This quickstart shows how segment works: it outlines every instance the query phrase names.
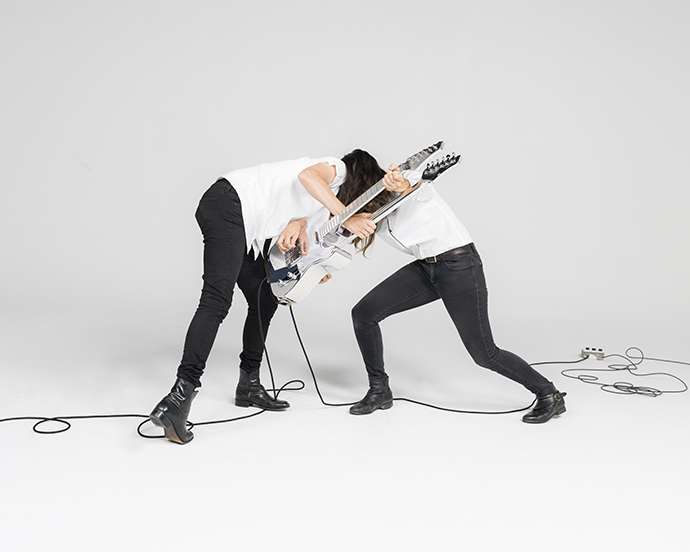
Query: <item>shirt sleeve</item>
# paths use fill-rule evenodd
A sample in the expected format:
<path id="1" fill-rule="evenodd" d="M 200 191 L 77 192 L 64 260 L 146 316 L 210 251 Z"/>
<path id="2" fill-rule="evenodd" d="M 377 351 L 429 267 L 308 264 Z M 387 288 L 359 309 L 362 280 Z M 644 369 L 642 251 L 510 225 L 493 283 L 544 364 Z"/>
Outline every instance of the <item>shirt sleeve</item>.
<path id="1" fill-rule="evenodd" d="M 418 202 L 427 202 L 431 200 L 434 196 L 434 191 L 429 181 L 425 181 L 415 193 L 415 197 L 414 200 Z"/>
<path id="2" fill-rule="evenodd" d="M 410 183 L 410 186 L 414 186 L 419 183 L 422 177 L 422 172 L 415 170 L 406 170 L 401 173 Z"/>

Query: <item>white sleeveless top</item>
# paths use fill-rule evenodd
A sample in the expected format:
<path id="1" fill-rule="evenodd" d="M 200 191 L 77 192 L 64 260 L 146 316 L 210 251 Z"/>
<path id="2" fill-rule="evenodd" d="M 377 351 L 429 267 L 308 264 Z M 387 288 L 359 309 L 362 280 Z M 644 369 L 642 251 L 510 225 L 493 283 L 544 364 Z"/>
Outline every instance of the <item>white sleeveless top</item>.
<path id="1" fill-rule="evenodd" d="M 279 235 L 290 221 L 311 218 L 323 205 L 310 195 L 298 179 L 298 174 L 307 167 L 323 162 L 333 165 L 336 170 L 336 177 L 329 186 L 336 195 L 346 175 L 345 163 L 335 157 L 313 158 L 304 157 L 299 159 L 265 164 L 233 171 L 223 176 L 230 182 L 237 191 L 240 198 L 245 229 L 247 252 L 253 249 L 255 258 L 260 254 L 265 240 Z"/>

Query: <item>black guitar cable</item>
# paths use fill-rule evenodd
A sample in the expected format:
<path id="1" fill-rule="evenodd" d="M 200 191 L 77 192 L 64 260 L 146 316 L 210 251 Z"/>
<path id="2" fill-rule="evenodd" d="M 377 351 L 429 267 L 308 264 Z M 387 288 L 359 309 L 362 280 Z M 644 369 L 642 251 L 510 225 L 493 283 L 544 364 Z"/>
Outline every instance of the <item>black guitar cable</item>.
<path id="1" fill-rule="evenodd" d="M 315 389 L 322 404 L 326 406 L 338 407 L 355 405 L 357 402 L 341 403 L 330 403 L 325 400 L 321 391 L 313 368 L 299 331 L 291 302 L 288 305 L 295 332 L 310 372 Z M 536 403 L 536 398 L 527 406 L 519 409 L 506 411 L 499 411 L 495 412 L 489 411 L 472 411 L 446 408 L 403 397 L 394 397 L 393 400 L 406 401 L 427 407 L 450 412 L 474 414 L 505 414 L 518 412 L 526 410 L 532 407 Z M 273 374 L 266 349 L 264 339 L 264 349 L 266 353 L 267 362 L 272 382 L 273 380 Z M 306 387 L 305 381 L 297 379 L 289 382 L 285 385 L 292 383 L 298 383 L 302 386 L 298 389 L 302 389 Z M 268 277 L 265 282 L 269 282 Z M 262 330 L 262 340 L 264 337 Z"/>
<path id="2" fill-rule="evenodd" d="M 32 416 L 25 416 L 0 419 L 0 422 L 21 421 L 29 420 L 30 421 L 36 421 L 32 428 L 35 433 L 42 434 L 57 434 L 65 432 L 71 428 L 71 423 L 67 420 L 93 419 L 128 418 L 146 418 L 148 421 L 148 416 L 139 414 L 112 414 L 110 415 L 94 415 L 72 416 L 56 416 L 52 417 Z M 62 428 L 50 430 L 41 429 L 40 426 L 49 422 L 55 422 L 63 424 Z"/>
<path id="3" fill-rule="evenodd" d="M 52 434 L 57 434 L 65 432 L 73 426 L 69 421 L 92 419 L 136 418 L 143 419 L 137 428 L 137 433 L 144 438 L 153 439 L 164 438 L 164 435 L 149 435 L 142 433 L 141 429 L 146 423 L 150 422 L 149 416 L 142 414 L 113 414 L 99 415 L 94 414 L 90 415 L 54 416 L 47 417 L 41 416 L 23 416 L 6 418 L 0 419 L 0 423 L 16 421 L 35 421 L 32 430 L 36 433 L 45 435 Z M 188 420 L 187 425 L 189 429 L 199 426 L 209 425 L 232 422 L 253 417 L 263 413 L 264 409 L 248 415 L 222 420 L 216 420 L 194 423 Z M 50 422 L 62 423 L 63 427 L 52 429 L 43 429 L 41 425 Z"/>
<path id="4" fill-rule="evenodd" d="M 624 355 L 614 354 L 604 356 L 601 358 L 617 358 L 625 360 L 625 364 L 615 363 L 601 369 L 583 368 L 562 369 L 561 374 L 569 379 L 576 379 L 584 383 L 597 385 L 604 391 L 616 394 L 638 395 L 655 398 L 664 394 L 681 393 L 688 391 L 688 386 L 681 378 L 666 372 L 638 373 L 638 368 L 644 360 L 669 363 L 690 366 L 688 362 L 648 357 L 638 347 L 629 347 Z M 0 423 L 15 421 L 35 421 L 32 429 L 37 434 L 56 434 L 65 432 L 72 427 L 70 421 L 89 419 L 137 418 L 144 420 L 137 426 L 137 432 L 142 438 L 153 439 L 165 438 L 165 435 L 145 435 L 140 428 L 150 421 L 149 416 L 141 414 L 109 414 L 103 415 L 52 416 L 23 416 L 0 419 Z M 627 382 L 601 383 L 599 377 L 590 372 L 603 373 L 612 373 L 625 372 L 635 377 L 664 376 L 674 379 L 682 385 L 682 389 L 664 390 L 646 386 L 636 386 Z M 286 390 L 299 391 L 306 387 L 305 382 L 299 379 L 292 379 L 276 390 L 274 375 L 265 342 L 265 338 L 259 312 L 259 326 L 272 386 L 270 390 L 276 400 L 281 392 Z M 393 400 L 408 402 L 422 406 L 448 412 L 470 414 L 508 414 L 522 412 L 532 407 L 537 400 L 522 408 L 502 411 L 479 411 L 447 408 L 403 397 L 394 397 Z M 291 319 L 319 398 L 324 405 L 333 407 L 350 406 L 357 403 L 330 403 L 325 400 L 319 387 L 318 382 L 299 331 L 291 304 L 289 304 Z M 264 413 L 264 408 L 251 414 L 227 419 L 201 422 L 187 422 L 188 428 L 232 422 L 251 418 Z M 586 357 L 571 361 L 551 361 L 534 363 L 530 366 L 558 364 L 577 364 L 583 362 Z M 40 426 L 49 422 L 61 423 L 63 427 L 47 431 Z M 256 306 L 260 312 L 260 294 L 263 283 L 269 283 L 267 278 L 260 286 Z M 297 387 L 288 387 L 296 383 Z"/>
<path id="5" fill-rule="evenodd" d="M 393 401 L 404 401 L 435 409 L 449 412 L 471 414 L 506 414 L 520 412 L 530 408 L 536 403 L 536 398 L 528 405 L 518 409 L 503 411 L 477 411 L 454 409 L 439 406 L 403 397 L 394 397 Z M 355 402 L 351 403 L 329 403 L 324 400 L 318 385 L 316 377 L 300 335 L 291 305 L 289 305 L 291 315 L 295 331 L 313 379 L 316 390 L 322 403 L 327 406 L 350 406 L 356 404 Z"/>
<path id="6" fill-rule="evenodd" d="M 276 401 L 281 392 L 287 390 L 299 390 L 304 389 L 305 385 L 302 380 L 292 380 L 287 382 L 278 389 L 276 389 L 274 376 L 270 359 L 266 345 L 265 335 L 262 326 L 260 303 L 261 292 L 263 284 L 269 282 L 268 277 L 261 282 L 258 288 L 257 297 L 257 305 L 258 323 L 267 365 L 269 371 L 272 387 L 266 391 L 272 393 Z M 260 409 L 256 412 L 248 415 L 222 420 L 216 420 L 195 423 L 187 420 L 187 429 L 191 429 L 195 427 L 225 423 L 251 418 L 267 411 L 264 409 Z M 146 438 L 164 438 L 164 435 L 154 435 L 156 436 L 147 435 L 141 432 L 141 427 L 150 421 L 146 415 L 146 419 L 138 426 L 137 431 L 140 436 Z M 301 385 L 298 387 L 287 387 L 295 383 Z M 274 300 L 277 301 L 274 296 Z"/>
<path id="7" fill-rule="evenodd" d="M 635 394 L 652 397 L 657 397 L 667 393 L 682 393 L 688 390 L 687 384 L 680 378 L 672 374 L 664 372 L 658 372 L 643 374 L 634 373 L 639 365 L 645 360 L 678 364 L 690 366 L 690 363 L 664 359 L 645 357 L 641 349 L 634 347 L 629 347 L 624 355 L 613 354 L 602 357 L 607 358 L 617 357 L 628 361 L 624 364 L 612 364 L 604 369 L 567 369 L 560 371 L 563 376 L 573 379 L 577 379 L 585 383 L 596 384 L 600 386 L 603 391 L 619 394 Z M 591 374 L 583 373 L 576 375 L 570 374 L 577 371 L 611 372 L 626 371 L 630 374 L 637 377 L 660 376 L 667 376 L 681 383 L 683 389 L 666 391 L 644 386 L 635 386 L 627 382 L 618 382 L 611 384 L 599 383 L 597 377 Z M 479 411 L 458 409 L 443 407 L 404 397 L 393 397 L 394 401 L 404 401 L 426 407 L 448 412 L 471 414 L 486 414 L 490 415 L 518 413 L 530 409 L 536 402 L 536 397 L 529 405 L 517 409 L 501 411 Z M 288 304 L 296 334 L 304 355 L 318 395 L 322 403 L 327 406 L 350 406 L 357 403 L 330 403 L 325 401 L 319 388 L 316 377 L 298 329 L 292 306 Z M 550 361 L 531 363 L 530 366 L 565 364 L 579 364 L 588 358 L 584 357 L 579 359 L 570 361 Z M 631 351 L 640 353 L 636 356 L 630 355 Z M 304 382 L 300 380 L 293 380 L 300 382 L 304 388 Z"/>
<path id="8" fill-rule="evenodd" d="M 65 432 L 72 427 L 70 420 L 125 418 L 138 418 L 143 420 L 137 427 L 137 432 L 141 437 L 149 439 L 160 439 L 166 437 L 162 435 L 148 435 L 142 432 L 142 427 L 150 421 L 149 416 L 142 414 L 110 414 L 108 415 L 53 416 L 49 417 L 37 416 L 23 416 L 0 419 L 0 423 L 15 421 L 36 421 L 31 430 L 39 434 L 57 434 Z M 265 344 L 265 337 L 263 332 L 259 312 L 259 327 L 273 387 L 274 396 L 276 399 L 282 390 L 300 390 L 304 388 L 304 383 L 300 380 L 295 380 L 288 382 L 279 389 L 275 390 L 273 373 Z M 254 417 L 263 413 L 265 409 L 261 409 L 256 412 L 246 415 L 227 419 L 198 422 L 187 421 L 187 428 L 191 429 L 195 427 L 233 422 Z M 61 428 L 46 430 L 40 426 L 49 422 L 56 422 L 62 424 Z M 298 382 L 302 387 L 290 388 L 286 386 Z M 260 300 L 261 284 L 257 300 L 257 308 L 260 308 Z"/>

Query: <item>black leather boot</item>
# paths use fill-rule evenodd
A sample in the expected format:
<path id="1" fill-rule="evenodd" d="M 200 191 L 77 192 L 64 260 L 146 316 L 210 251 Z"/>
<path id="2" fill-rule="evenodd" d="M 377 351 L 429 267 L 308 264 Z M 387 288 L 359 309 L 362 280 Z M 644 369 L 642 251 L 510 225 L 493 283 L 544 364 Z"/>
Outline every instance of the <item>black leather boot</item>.
<path id="1" fill-rule="evenodd" d="M 180 444 L 185 444 L 191 441 L 194 437 L 192 432 L 188 430 L 186 426 L 192 402 L 198 393 L 198 389 L 191 383 L 178 377 L 169 394 L 161 400 L 151 413 L 149 417 L 153 424 L 164 429 L 165 437 Z"/>
<path id="2" fill-rule="evenodd" d="M 235 402 L 237 406 L 244 407 L 255 406 L 267 410 L 284 410 L 290 407 L 288 401 L 273 399 L 261 384 L 259 378 L 259 369 L 248 373 L 240 368 L 240 378 L 236 389 Z"/>
<path id="3" fill-rule="evenodd" d="M 565 402 L 563 397 L 565 397 L 567 393 L 562 393 L 557 390 L 553 384 L 549 385 L 551 386 L 537 395 L 537 401 L 533 409 L 528 413 L 523 416 L 522 421 L 528 423 L 544 423 L 548 421 L 554 416 L 558 416 L 566 412 Z"/>
<path id="4" fill-rule="evenodd" d="M 381 377 L 375 377 L 369 376 L 370 387 L 364 398 L 349 409 L 349 412 L 354 415 L 361 415 L 370 414 L 378 409 L 390 409 L 393 405 L 393 397 L 392 392 L 389 387 L 387 376 Z"/>

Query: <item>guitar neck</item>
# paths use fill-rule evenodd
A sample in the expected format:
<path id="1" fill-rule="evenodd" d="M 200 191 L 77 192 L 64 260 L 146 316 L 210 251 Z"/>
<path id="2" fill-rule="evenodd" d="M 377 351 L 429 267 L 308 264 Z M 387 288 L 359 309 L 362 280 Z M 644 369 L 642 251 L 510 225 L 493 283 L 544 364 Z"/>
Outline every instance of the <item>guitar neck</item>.
<path id="1" fill-rule="evenodd" d="M 337 215 L 335 215 L 317 231 L 318 237 L 317 242 L 324 236 L 331 233 L 336 229 L 346 220 L 384 190 L 383 179 L 381 179 L 360 196 Z"/>
<path id="2" fill-rule="evenodd" d="M 373 213 L 369 217 L 372 222 L 377 223 L 391 214 L 399 208 L 404 203 L 412 198 L 421 187 L 421 182 L 408 193 L 404 195 L 400 195 L 394 198 L 385 204 Z M 341 247 L 352 243 L 357 237 L 353 234 L 346 237 L 342 237 L 339 239 L 338 246 Z"/>
<path id="3" fill-rule="evenodd" d="M 409 200 L 421 187 L 421 181 L 417 186 L 412 189 L 408 194 L 397 196 L 381 207 L 370 216 L 371 222 L 377 223 L 384 218 L 391 214 L 405 202 Z"/>
<path id="4" fill-rule="evenodd" d="M 322 239 L 326 236 L 333 233 L 345 221 L 384 190 L 383 179 L 381 179 L 338 214 L 333 216 L 330 220 L 319 228 L 316 232 L 316 239 L 317 243 L 321 243 Z M 416 170 L 433 154 L 444 147 L 444 143 L 441 141 L 416 153 L 409 157 L 402 163 L 398 165 L 400 171 L 409 170 Z"/>

